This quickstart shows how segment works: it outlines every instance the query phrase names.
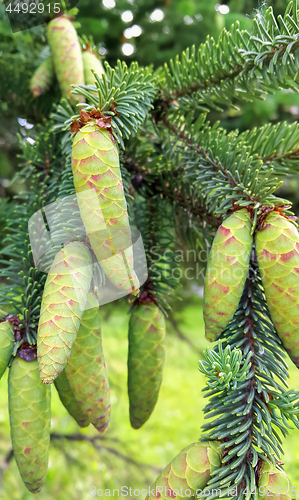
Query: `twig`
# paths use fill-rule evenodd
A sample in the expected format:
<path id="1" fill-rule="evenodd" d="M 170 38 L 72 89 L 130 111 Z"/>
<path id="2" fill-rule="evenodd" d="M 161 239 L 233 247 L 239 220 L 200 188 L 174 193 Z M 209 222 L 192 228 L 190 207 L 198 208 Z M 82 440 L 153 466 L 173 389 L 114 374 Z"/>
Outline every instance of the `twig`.
<path id="1" fill-rule="evenodd" d="M 171 108 L 173 102 L 182 97 L 189 96 L 199 91 L 206 91 L 213 87 L 221 88 L 222 84 L 229 80 L 236 80 L 244 70 L 245 67 L 247 75 L 254 68 L 258 69 L 257 65 L 253 62 L 249 64 L 244 60 L 243 64 L 236 64 L 230 71 L 225 73 L 220 71 L 217 75 L 210 76 L 203 80 L 198 80 L 198 82 L 193 82 L 188 86 L 174 90 L 169 93 L 161 90 L 159 97 L 159 102 L 164 104 L 164 110 Z M 271 52 L 267 57 L 264 62 L 265 65 L 269 66 L 271 61 L 279 50 L 279 54 L 277 60 L 281 60 L 287 49 L 287 45 L 278 45 L 273 47 Z M 299 42 L 297 38 L 297 42 L 291 47 L 290 53 L 294 53 L 299 46 Z"/>
<path id="2" fill-rule="evenodd" d="M 63 440 L 65 439 L 72 442 L 77 441 L 77 442 L 82 441 L 90 443 L 97 451 L 104 450 L 113 455 L 119 458 L 127 463 L 139 468 L 141 467 L 150 469 L 158 474 L 162 471 L 162 468 L 149 464 L 142 462 L 138 462 L 128 456 L 109 446 L 98 444 L 98 441 L 105 441 L 105 438 L 101 436 L 85 436 L 79 433 L 67 434 L 51 433 L 50 436 L 51 441 L 54 440 Z M 8 453 L 5 459 L 5 464 L 8 465 L 15 455 L 12 448 Z M 119 440 L 114 439 L 114 441 L 119 442 Z M 112 439 L 108 439 L 111 441 Z"/>
<path id="3" fill-rule="evenodd" d="M 11 449 L 8 453 L 5 459 L 5 463 L 8 465 L 11 461 L 13 459 L 14 455 L 13 449 Z"/>
<path id="4" fill-rule="evenodd" d="M 84 441 L 89 443 L 98 451 L 105 450 L 110 453 L 124 461 L 139 468 L 141 467 L 150 469 L 158 473 L 163 469 L 143 462 L 138 462 L 128 456 L 109 446 L 98 444 L 98 441 L 103 441 L 108 440 L 101 436 L 86 436 L 79 433 L 71 434 L 50 433 L 50 440 L 61 440 L 65 439 L 69 441 Z M 13 455 L 13 451 L 11 449 L 10 453 L 12 454 L 11 459 Z M 114 441 L 120 442 L 118 439 Z"/>

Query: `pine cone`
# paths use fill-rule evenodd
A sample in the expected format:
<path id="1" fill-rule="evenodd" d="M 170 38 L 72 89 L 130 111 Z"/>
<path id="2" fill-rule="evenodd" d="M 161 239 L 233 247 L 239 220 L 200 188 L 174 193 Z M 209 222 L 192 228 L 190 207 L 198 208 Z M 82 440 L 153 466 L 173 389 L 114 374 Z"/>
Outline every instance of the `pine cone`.
<path id="1" fill-rule="evenodd" d="M 5 321 L 0 323 L 0 379 L 1 379 L 7 367 L 11 357 L 14 345 L 14 339 L 13 326 L 9 321 Z"/>
<path id="2" fill-rule="evenodd" d="M 32 94 L 35 98 L 40 96 L 47 92 L 53 82 L 55 74 L 51 56 L 50 56 L 41 63 L 34 73 L 31 79 L 30 84 L 30 90 Z"/>
<path id="3" fill-rule="evenodd" d="M 278 213 L 274 211 L 267 216 L 264 227 L 261 231 L 257 232 L 255 237 L 257 259 L 268 305 L 272 320 L 276 328 L 278 334 L 285 348 L 295 365 L 299 368 L 299 337 L 298 333 L 299 321 L 299 311 L 298 307 L 299 293 L 299 238 L 298 231 L 292 223 Z"/>
<path id="4" fill-rule="evenodd" d="M 104 433 L 107 429 L 110 417 L 110 398 L 109 385 L 102 346 L 101 329 L 101 322 L 99 308 L 96 307 L 85 311 L 71 354 L 65 369 L 65 373 L 69 382 L 71 388 L 84 414 L 87 414 L 89 420 L 99 432 Z M 89 302 L 96 300 L 89 295 Z"/>
<path id="5" fill-rule="evenodd" d="M 68 359 L 80 325 L 90 286 L 92 275 L 92 259 L 89 250 L 82 242 L 71 242 L 62 249 L 56 256 L 49 272 L 45 286 L 42 301 L 37 340 L 37 354 L 41 379 L 45 383 L 52 383 L 64 368 Z"/>
<path id="6" fill-rule="evenodd" d="M 8 384 L 9 408 L 11 431 L 11 438 L 15 459 L 20 473 L 26 487 L 33 493 L 38 493 L 42 488 L 47 473 L 48 465 L 48 453 L 50 441 L 50 430 L 51 414 L 50 405 L 51 393 L 50 388 L 42 383 L 39 376 L 38 365 L 36 360 L 28 362 L 16 356 L 9 371 Z"/>
<path id="7" fill-rule="evenodd" d="M 268 500 L 271 495 L 273 499 L 281 500 L 287 500 L 292 498 L 291 489 L 291 484 L 286 474 L 275 466 L 264 462 L 261 469 L 259 478 L 258 487 L 258 500 Z"/>
<path id="8" fill-rule="evenodd" d="M 142 304 L 136 308 L 131 317 L 129 325 L 129 342 L 128 365 L 128 391 L 130 406 L 130 419 L 132 427 L 136 429 L 140 428 L 149 418 L 155 406 L 157 401 L 162 380 L 165 352 L 164 341 L 165 343 L 165 322 L 164 315 L 154 303 Z"/>
<path id="9" fill-rule="evenodd" d="M 72 165 L 76 192 L 80 194 L 78 201 L 81 216 L 93 250 L 107 277 L 118 287 L 130 293 L 137 293 L 139 285 L 138 279 L 133 268 L 133 255 L 127 208 L 123 187 L 119 163 L 119 158 L 117 148 L 107 131 L 98 127 L 93 121 L 89 121 L 76 135 L 73 142 L 72 157 Z M 126 251 L 127 265 L 124 261 L 121 251 Z"/>
<path id="10" fill-rule="evenodd" d="M 155 482 L 154 486 L 151 489 L 153 493 L 147 496 L 146 500 L 163 499 L 193 497 L 197 490 L 203 490 L 206 486 L 211 476 L 212 472 L 221 465 L 221 458 L 219 450 L 219 445 L 214 441 L 208 441 L 206 442 L 197 442 L 190 445 L 183 449 L 164 469 Z"/>
<path id="11" fill-rule="evenodd" d="M 95 83 L 95 78 L 92 72 L 92 69 L 99 77 L 104 73 L 104 69 L 101 62 L 95 54 L 89 51 L 84 51 L 82 54 L 83 63 L 84 71 L 85 84 L 88 85 L 94 85 Z"/>
<path id="12" fill-rule="evenodd" d="M 205 336 L 210 341 L 215 341 L 220 335 L 232 318 L 237 308 L 242 295 L 248 271 L 253 239 L 251 235 L 251 225 L 250 216 L 247 210 L 243 209 L 235 212 L 226 219 L 218 229 L 211 248 L 206 273 L 204 292 L 204 305 L 203 309 L 205 325 Z"/>
<path id="13" fill-rule="evenodd" d="M 80 427 L 87 427 L 90 423 L 87 415 L 83 411 L 75 396 L 67 377 L 64 369 L 55 380 L 54 383 L 61 401 L 70 415 L 74 418 Z"/>
<path id="14" fill-rule="evenodd" d="M 80 45 L 75 28 L 74 27 L 70 20 L 63 16 L 61 16 L 49 21 L 47 33 L 48 41 L 51 51 L 56 75 L 61 89 L 62 96 L 70 100 L 73 105 L 78 101 L 84 102 L 84 97 L 72 94 L 71 93 L 72 89 L 71 85 L 84 85 L 84 72 Z"/>

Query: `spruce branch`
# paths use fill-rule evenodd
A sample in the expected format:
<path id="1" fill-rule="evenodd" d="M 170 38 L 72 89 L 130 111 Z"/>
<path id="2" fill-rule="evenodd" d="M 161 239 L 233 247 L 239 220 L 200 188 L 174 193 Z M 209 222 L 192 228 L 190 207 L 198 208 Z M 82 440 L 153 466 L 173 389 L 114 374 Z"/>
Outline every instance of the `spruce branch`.
<path id="1" fill-rule="evenodd" d="M 207 417 L 213 420 L 203 426 L 204 434 L 203 439 L 218 439 L 222 441 L 221 447 L 223 451 L 222 466 L 213 472 L 212 477 L 208 484 L 209 489 L 237 487 L 237 499 L 242 499 L 246 488 L 248 499 L 254 494 L 254 490 L 257 486 L 255 472 L 261 460 L 276 463 L 283 453 L 279 431 L 285 437 L 292 426 L 299 427 L 298 404 L 299 393 L 294 391 L 286 391 L 288 372 L 284 357 L 284 351 L 270 318 L 257 265 L 253 256 L 243 295 L 236 313 L 232 321 L 221 336 L 221 340 L 214 350 L 209 351 L 199 369 L 209 376 L 209 386 L 203 389 L 205 396 L 211 400 L 204 409 Z M 240 361 L 240 371 L 236 371 L 236 365 Z M 243 375 L 244 381 L 240 380 L 239 374 Z M 238 353 L 240 349 L 242 353 L 242 360 Z"/>
<path id="2" fill-rule="evenodd" d="M 166 315 L 166 309 L 169 309 L 168 298 L 172 296 L 174 291 L 179 284 L 179 280 L 173 273 L 173 269 L 177 264 L 175 260 L 175 239 L 173 231 L 173 214 L 166 202 L 158 196 L 147 199 L 141 199 L 135 203 L 134 212 L 134 219 L 137 227 L 141 232 L 147 260 L 148 274 L 147 280 L 142 287 L 140 295 L 136 302 L 142 302 L 155 301 Z"/>
<path id="3" fill-rule="evenodd" d="M 272 167 L 274 175 L 284 175 L 298 173 L 299 138 L 299 127 L 297 121 L 291 124 L 287 122 L 270 124 L 241 133 L 239 136 L 240 141 L 246 142 L 250 150 L 251 155 L 257 155 L 258 160 L 262 161 L 265 167 Z"/>
<path id="4" fill-rule="evenodd" d="M 140 68 L 137 63 L 133 63 L 128 67 L 125 62 L 118 61 L 116 66 L 113 70 L 107 62 L 105 62 L 106 73 L 100 77 L 95 74 L 95 86 L 76 86 L 74 92 L 85 96 L 89 104 L 81 105 L 86 111 L 90 111 L 95 108 L 101 111 L 105 117 L 111 117 L 111 125 L 115 136 L 121 147 L 124 147 L 124 140 L 128 139 L 132 133 L 137 131 L 140 126 L 144 121 L 152 105 L 157 89 L 155 85 L 153 72 L 151 68 Z M 97 92 L 98 96 L 94 96 L 95 92 Z"/>
<path id="5" fill-rule="evenodd" d="M 211 127 L 202 115 L 196 122 L 192 124 L 192 116 L 187 115 L 185 125 L 179 116 L 170 126 L 171 134 L 167 133 L 163 146 L 165 156 L 179 169 L 184 169 L 184 184 L 191 185 L 197 199 L 199 199 L 208 212 L 223 216 L 235 205 L 244 206 L 250 206 L 257 209 L 263 205 L 269 206 L 289 204 L 289 200 L 281 200 L 273 195 L 282 184 L 277 177 L 274 177 L 274 168 L 264 168 L 264 163 L 252 146 L 253 138 L 248 141 L 247 133 L 239 135 L 237 131 L 228 133 L 216 123 Z M 163 123 L 167 123 L 166 118 Z"/>
<path id="6" fill-rule="evenodd" d="M 35 268 L 29 239 L 28 228 L 28 221 L 31 216 L 45 204 L 45 186 L 40 180 L 38 174 L 32 178 L 31 191 L 27 193 L 23 193 L 22 200 L 25 205 L 17 205 L 14 215 L 8 222 L 7 229 L 7 235 L 4 241 L 3 248 L 0 254 L 1 260 L 1 271 L 0 276 L 4 282 L 1 292 L 0 303 L 6 305 L 9 313 L 13 315 L 18 315 L 20 320 L 20 326 L 29 344 L 35 343 L 37 327 L 39 317 L 41 300 L 46 276 Z"/>
<path id="7" fill-rule="evenodd" d="M 160 86 L 163 90 L 159 97 L 160 101 L 164 101 L 164 110 L 177 108 L 181 110 L 218 108 L 233 106 L 235 100 L 245 100 L 250 101 L 253 97 L 262 98 L 265 93 L 281 88 L 292 88 L 297 91 L 298 87 L 296 81 L 298 69 L 297 51 L 299 47 L 299 29 L 297 13 L 297 1 L 293 0 L 288 6 L 283 19 L 280 15 L 276 22 L 271 6 L 264 11 L 259 11 L 253 20 L 251 32 L 245 31 L 240 31 L 238 22 L 232 25 L 230 31 L 223 29 L 217 41 L 210 37 L 196 51 L 195 47 L 188 49 L 175 59 L 165 66 Z"/>

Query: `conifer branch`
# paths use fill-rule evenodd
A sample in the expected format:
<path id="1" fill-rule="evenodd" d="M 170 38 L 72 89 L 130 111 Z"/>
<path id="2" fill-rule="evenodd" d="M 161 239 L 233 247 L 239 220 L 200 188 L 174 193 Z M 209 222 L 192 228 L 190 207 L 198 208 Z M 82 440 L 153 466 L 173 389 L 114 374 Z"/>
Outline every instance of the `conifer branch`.
<path id="1" fill-rule="evenodd" d="M 233 25 L 229 32 L 224 28 L 217 41 L 209 36 L 196 52 L 195 47 L 188 49 L 179 57 L 165 66 L 160 88 L 165 89 L 160 96 L 165 103 L 165 108 L 172 109 L 178 105 L 181 109 L 201 108 L 205 107 L 219 109 L 219 106 L 233 106 L 233 100 L 250 100 L 254 97 L 260 97 L 271 88 L 292 88 L 297 89 L 296 78 L 298 67 L 295 54 L 299 46 L 299 29 L 297 15 L 297 1 L 295 0 L 288 5 L 283 18 L 279 17 L 276 21 L 271 7 L 264 11 L 258 12 L 254 19 L 251 32 L 245 31 L 240 31 L 238 22 Z"/>
<path id="2" fill-rule="evenodd" d="M 211 351 L 211 362 L 201 362 L 200 370 L 209 377 L 208 387 L 204 388 L 205 396 L 211 398 L 204 411 L 212 422 L 203 425 L 204 438 L 221 440 L 223 452 L 221 468 L 214 471 L 208 485 L 209 489 L 237 487 L 237 498 L 242 500 L 245 488 L 249 494 L 257 486 L 255 472 L 259 466 L 260 461 L 268 461 L 273 463 L 281 458 L 282 450 L 279 430 L 285 437 L 288 433 L 290 423 L 299 428 L 299 392 L 286 391 L 288 372 L 284 357 L 284 351 L 272 323 L 268 320 L 269 314 L 256 262 L 252 259 L 248 277 L 238 309 L 231 323 L 221 336 L 222 344 L 215 348 L 215 354 Z M 216 373 L 218 377 L 219 369 L 214 359 L 228 348 L 242 350 L 241 374 L 244 371 L 245 381 L 239 380 L 240 370 L 236 372 L 238 376 L 233 377 L 232 366 L 230 385 L 233 381 L 233 387 L 223 387 L 220 378 L 218 385 L 214 384 Z M 233 422 L 230 415 L 234 415 Z M 249 362 L 250 369 L 246 368 Z"/>

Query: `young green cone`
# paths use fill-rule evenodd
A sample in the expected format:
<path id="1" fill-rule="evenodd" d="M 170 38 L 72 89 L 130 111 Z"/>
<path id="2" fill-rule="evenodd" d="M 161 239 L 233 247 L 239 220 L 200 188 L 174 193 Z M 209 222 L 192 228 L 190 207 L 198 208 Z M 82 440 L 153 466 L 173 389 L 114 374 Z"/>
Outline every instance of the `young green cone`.
<path id="1" fill-rule="evenodd" d="M 62 249 L 56 256 L 49 272 L 45 286 L 42 301 L 37 340 L 37 355 L 41 379 L 45 383 L 52 383 L 57 376 L 61 373 L 67 362 L 81 322 L 90 286 L 92 275 L 92 258 L 89 250 L 82 242 L 71 242 Z"/>
<path id="2" fill-rule="evenodd" d="M 256 254 L 267 301 L 272 320 L 276 328 L 278 334 L 285 348 L 295 365 L 299 368 L 299 311 L 298 307 L 299 293 L 299 235 L 297 230 L 291 222 L 273 210 L 266 218 L 264 228 L 256 233 L 255 241 L 256 243 Z"/>
<path id="3" fill-rule="evenodd" d="M 75 28 L 74 27 L 70 20 L 63 16 L 59 16 L 49 22 L 47 31 L 48 41 L 51 51 L 55 71 L 61 90 L 62 96 L 70 100 L 73 105 L 80 99 L 80 102 L 84 102 L 84 98 L 71 94 L 72 89 L 71 85 L 84 85 L 84 72 L 80 45 Z"/>
<path id="4" fill-rule="evenodd" d="M 71 354 L 65 369 L 65 372 L 71 388 L 84 414 L 87 414 L 89 420 L 99 432 L 104 433 L 107 429 L 110 417 L 110 398 L 109 385 L 102 346 L 100 313 L 98 306 L 85 311 Z M 88 299 L 90 304 L 98 302 L 90 293 Z"/>
<path id="5" fill-rule="evenodd" d="M 248 271 L 251 251 L 252 250 L 253 238 L 251 234 L 251 223 L 250 216 L 247 210 L 243 209 L 235 212 L 226 219 L 218 229 L 212 245 L 207 266 L 204 290 L 204 306 L 203 310 L 205 325 L 205 336 L 210 341 L 215 341 L 220 335 L 232 318 L 237 308 L 242 295 Z"/>
<path id="6" fill-rule="evenodd" d="M 49 387 L 42 383 L 39 376 L 38 365 L 36 360 L 28 362 L 16 356 L 9 371 L 8 384 L 9 408 L 11 431 L 11 438 L 14 455 L 19 471 L 24 482 L 29 491 L 33 493 L 39 493 L 43 485 L 48 467 L 48 453 L 50 441 L 50 424 L 51 420 L 50 401 L 51 392 Z"/>
<path id="7" fill-rule="evenodd" d="M 67 378 L 65 370 L 63 370 L 55 380 L 54 383 L 58 393 L 60 399 L 62 403 L 68 412 L 76 421 L 80 427 L 86 427 L 90 424 L 89 420 L 88 415 L 84 413 L 80 405 L 75 397 L 74 393 Z"/>
<path id="8" fill-rule="evenodd" d="M 109 134 L 105 129 L 101 129 L 94 121 L 90 121 L 74 136 L 72 152 L 72 165 L 75 189 L 78 194 L 78 202 L 81 216 L 93 250 L 105 273 L 112 283 L 121 289 L 134 294 L 138 293 L 139 283 L 133 267 L 133 254 L 128 214 L 121 176 L 118 151 Z M 123 252 L 127 258 L 124 259 Z"/>
<path id="9" fill-rule="evenodd" d="M 132 427 L 136 429 L 140 428 L 149 418 L 155 406 L 157 401 L 162 380 L 163 370 L 165 355 L 165 322 L 164 315 L 154 303 L 142 304 L 135 309 L 130 319 L 129 328 L 128 378 L 128 391 L 130 407 L 130 419 Z"/>
<path id="10" fill-rule="evenodd" d="M 14 333 L 13 326 L 9 321 L 5 321 L 0 323 L 0 379 L 1 379 L 7 367 L 11 357 L 14 345 Z"/>
<path id="11" fill-rule="evenodd" d="M 198 489 L 203 490 L 206 486 L 210 478 L 213 471 L 221 465 L 221 459 L 218 442 L 208 441 L 206 442 L 197 442 L 190 445 L 183 449 L 164 469 L 158 477 L 154 485 L 150 488 L 154 493 L 147 496 L 146 500 L 153 500 L 159 498 L 163 500 L 176 497 L 181 499 L 193 497 Z"/>
<path id="12" fill-rule="evenodd" d="M 104 73 L 104 69 L 101 62 L 96 55 L 88 50 L 83 52 L 82 55 L 84 71 L 85 84 L 88 85 L 94 85 L 95 83 L 95 79 L 92 70 L 99 76 L 100 76 Z"/>
<path id="13" fill-rule="evenodd" d="M 54 72 L 54 68 L 51 56 L 44 60 L 36 70 L 33 75 L 30 82 L 30 90 L 34 98 L 38 97 L 47 92 L 53 82 L 55 74 Z"/>
<path id="14" fill-rule="evenodd" d="M 287 500 L 291 499 L 296 496 L 296 489 L 292 489 L 290 482 L 286 474 L 275 466 L 264 462 L 260 471 L 258 486 L 258 493 L 257 500 L 267 500 L 271 496 L 278 500 Z"/>

